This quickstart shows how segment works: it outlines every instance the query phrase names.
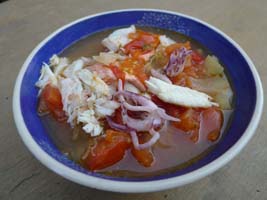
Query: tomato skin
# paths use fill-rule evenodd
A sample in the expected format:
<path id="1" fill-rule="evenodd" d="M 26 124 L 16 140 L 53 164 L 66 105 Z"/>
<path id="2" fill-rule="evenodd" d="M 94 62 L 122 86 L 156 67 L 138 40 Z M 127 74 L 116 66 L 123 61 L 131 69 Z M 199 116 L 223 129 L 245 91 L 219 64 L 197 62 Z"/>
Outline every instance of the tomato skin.
<path id="1" fill-rule="evenodd" d="M 127 44 L 126 45 L 124 48 L 125 49 L 125 53 L 128 53 L 126 54 L 134 52 L 136 50 L 142 49 L 145 44 L 145 42 L 141 40 L 135 39 L 137 40 L 134 40 L 130 42 Z"/>
<path id="2" fill-rule="evenodd" d="M 154 162 L 154 158 L 153 154 L 150 149 L 148 149 L 138 150 L 133 147 L 132 146 L 131 152 L 132 154 L 139 163 L 145 167 L 149 167 L 152 166 L 153 162 Z"/>
<path id="3" fill-rule="evenodd" d="M 123 159 L 125 152 L 131 145 L 131 139 L 129 135 L 129 134 L 109 129 L 106 132 L 106 137 L 99 140 L 96 145 L 91 151 L 86 158 L 85 157 L 84 163 L 87 168 L 91 170 L 98 170 L 103 169 L 112 165 Z"/>
<path id="4" fill-rule="evenodd" d="M 137 161 L 140 164 L 145 167 L 151 167 L 154 163 L 154 161 L 155 159 L 152 151 L 151 148 L 148 148 L 140 150 L 135 149 L 133 145 L 132 144 L 131 152 L 133 156 Z M 146 142 L 151 139 L 151 135 L 147 132 L 140 132 L 136 135 L 138 135 L 138 139 L 140 144 L 142 144 Z"/>
<path id="5" fill-rule="evenodd" d="M 114 114 L 113 121 L 119 124 L 123 124 L 123 121 L 121 111 L 122 113 L 121 108 L 117 108 L 119 109 L 116 109 Z"/>
<path id="6" fill-rule="evenodd" d="M 172 125 L 177 128 L 187 133 L 190 133 L 190 138 L 193 142 L 197 142 L 199 138 L 199 131 L 200 127 L 201 113 L 203 109 L 199 108 L 190 108 L 179 106 L 172 104 L 166 103 L 162 101 L 157 97 L 155 95 L 151 97 L 152 101 L 154 102 L 160 107 L 166 110 L 166 113 L 172 116 L 180 119 L 180 121 L 178 122 L 171 122 Z"/>
<path id="7" fill-rule="evenodd" d="M 62 98 L 60 92 L 58 88 L 50 84 L 47 84 L 44 88 L 40 96 L 39 102 L 41 103 L 38 105 L 44 107 L 44 104 L 51 113 L 55 118 L 58 121 L 65 121 L 67 117 L 66 116 L 64 111 L 63 110 Z M 43 108 L 39 107 L 38 110 L 42 109 Z"/>
<path id="8" fill-rule="evenodd" d="M 148 78 L 148 77 L 145 72 L 144 64 L 143 63 L 131 58 L 128 58 L 126 59 L 120 63 L 120 67 L 119 65 L 120 70 L 127 72 L 127 73 L 136 76 L 143 84 Z"/>
<path id="9" fill-rule="evenodd" d="M 191 85 L 189 80 L 189 76 L 184 72 L 181 72 L 181 73 L 173 77 L 170 77 L 170 81 L 171 80 L 173 84 L 185 87 L 190 87 Z"/>
<path id="10" fill-rule="evenodd" d="M 202 119 L 201 120 L 201 126 L 203 126 L 203 131 L 204 132 L 200 133 L 207 137 L 208 140 L 212 142 L 216 141 L 219 137 L 220 135 L 220 131 L 223 124 L 223 115 L 221 110 L 215 107 L 211 107 L 209 108 L 204 110 L 201 115 Z"/>
<path id="11" fill-rule="evenodd" d="M 176 116 L 181 120 L 178 122 L 172 122 L 173 126 L 174 126 L 179 129 L 191 134 L 190 138 L 193 142 L 197 142 L 199 138 L 200 120 L 200 113 L 201 113 L 199 109 L 187 108 L 186 107 L 185 111 L 178 111 L 180 115 L 178 116 L 180 117 Z M 172 112 L 174 112 L 173 110 Z"/>
<path id="12" fill-rule="evenodd" d="M 191 55 L 192 60 L 193 64 L 197 64 L 195 65 L 202 64 L 204 62 L 204 58 L 196 51 L 193 51 Z"/>
<path id="13" fill-rule="evenodd" d="M 198 142 L 200 135 L 203 139 L 207 140 L 206 139 L 212 142 L 218 140 L 223 122 L 223 116 L 222 112 L 219 108 L 215 107 L 205 108 L 188 108 L 176 106 L 165 105 L 168 114 L 169 114 L 180 119 L 180 122 L 172 122 L 172 125 L 179 129 L 184 131 L 185 132 L 190 133 L 190 139 L 194 142 Z M 203 127 L 201 128 L 201 133 L 200 131 L 200 127 Z"/>
<path id="14" fill-rule="evenodd" d="M 158 46 L 159 44 L 159 36 L 155 34 L 149 33 L 143 31 L 138 30 L 136 33 L 129 34 L 129 38 L 133 39 L 133 40 L 124 46 L 125 52 L 126 54 L 130 54 L 133 56 L 131 57 L 139 58 L 137 57 L 148 52 L 152 50 Z"/>
<path id="15" fill-rule="evenodd" d="M 123 82 L 124 84 L 125 80 L 125 72 L 123 72 L 120 68 L 116 66 L 110 65 L 109 67 L 112 71 L 114 75 L 115 75 L 117 79 L 121 79 Z"/>

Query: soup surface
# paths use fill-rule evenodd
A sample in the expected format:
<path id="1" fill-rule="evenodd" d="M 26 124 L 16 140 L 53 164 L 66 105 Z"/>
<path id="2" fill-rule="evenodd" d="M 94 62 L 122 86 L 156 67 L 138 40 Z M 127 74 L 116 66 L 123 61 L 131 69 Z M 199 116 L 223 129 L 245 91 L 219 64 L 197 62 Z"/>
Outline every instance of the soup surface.
<path id="1" fill-rule="evenodd" d="M 48 133 L 58 148 L 71 159 L 88 169 L 112 176 L 127 177 L 148 177 L 172 172 L 187 167 L 207 155 L 221 139 L 230 121 L 233 108 L 231 104 L 233 95 L 230 85 L 223 68 L 216 57 L 204 47 L 194 40 L 176 32 L 152 28 L 131 26 L 131 27 L 118 30 L 109 30 L 94 34 L 77 42 L 63 52 L 60 56 L 52 56 L 49 65 L 43 66 L 40 78 L 36 85 L 40 88 L 38 112 Z M 98 77 L 102 82 L 100 87 L 94 82 Z M 109 95 L 103 94 L 104 89 L 108 87 Z M 92 121 L 91 115 L 97 121 Z M 78 91 L 82 91 L 80 97 Z M 101 99 L 102 104 L 98 104 Z"/>

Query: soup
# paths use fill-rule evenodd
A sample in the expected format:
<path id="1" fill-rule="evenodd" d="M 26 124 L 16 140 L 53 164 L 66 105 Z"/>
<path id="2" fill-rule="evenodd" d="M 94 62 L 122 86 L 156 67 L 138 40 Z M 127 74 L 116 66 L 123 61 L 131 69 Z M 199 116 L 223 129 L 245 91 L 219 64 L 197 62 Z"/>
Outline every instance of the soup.
<path id="1" fill-rule="evenodd" d="M 216 144 L 223 136 L 231 117 L 233 93 L 223 67 L 215 56 L 199 43 L 179 33 L 159 29 L 130 26 L 132 27 L 100 32 L 81 40 L 67 49 L 59 56 L 55 55 L 51 57 L 49 64 L 44 64 L 36 86 L 40 88 L 39 97 L 38 112 L 48 133 L 61 152 L 90 171 L 94 171 L 111 176 L 126 177 L 148 177 L 173 172 L 191 165 L 208 154 Z"/>

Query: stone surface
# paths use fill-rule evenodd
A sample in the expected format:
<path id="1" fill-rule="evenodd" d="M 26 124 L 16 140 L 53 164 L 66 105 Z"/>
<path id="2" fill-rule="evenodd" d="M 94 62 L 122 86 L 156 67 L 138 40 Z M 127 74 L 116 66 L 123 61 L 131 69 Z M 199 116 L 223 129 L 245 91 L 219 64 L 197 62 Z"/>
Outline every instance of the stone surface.
<path id="1" fill-rule="evenodd" d="M 206 21 L 222 30 L 239 43 L 253 60 L 260 74 L 265 90 L 267 82 L 267 35 L 267 0 L 246 1 L 236 0 L 214 0 L 192 1 L 194 0 L 137 1 L 109 0 L 105 1 L 97 0 L 57 0 L 53 1 L 33 0 L 11 0 L 0 3 L 0 93 L 0 106 L 1 110 L 0 121 L 0 199 L 36 199 L 40 200 L 45 199 L 95 199 L 140 199 L 144 200 L 151 199 L 159 200 L 164 199 L 203 199 L 207 200 L 220 199 L 267 199 L 267 133 L 266 106 L 262 119 L 255 135 L 242 152 L 230 163 L 215 173 L 195 183 L 171 190 L 153 193 L 141 194 L 122 194 L 99 191 L 81 186 L 66 180 L 55 174 L 40 164 L 29 152 L 23 144 L 17 133 L 12 115 L 12 94 L 15 80 L 20 68 L 28 54 L 39 42 L 56 29 L 67 23 L 83 16 L 103 11 L 117 9 L 138 7 L 167 9 L 188 14 Z"/>

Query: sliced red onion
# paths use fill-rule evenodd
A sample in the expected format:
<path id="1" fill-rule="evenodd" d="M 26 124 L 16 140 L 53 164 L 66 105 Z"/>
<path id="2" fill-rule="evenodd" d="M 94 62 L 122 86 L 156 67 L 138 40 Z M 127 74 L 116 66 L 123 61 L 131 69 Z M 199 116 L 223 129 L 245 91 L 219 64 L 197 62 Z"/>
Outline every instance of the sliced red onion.
<path id="1" fill-rule="evenodd" d="M 152 127 L 155 128 L 157 128 L 161 126 L 163 121 L 161 118 L 156 118 L 154 119 L 153 119 L 152 123 Z"/>
<path id="2" fill-rule="evenodd" d="M 170 56 L 170 57 L 169 61 L 164 70 L 165 70 L 165 73 L 170 77 L 176 76 L 177 75 L 183 71 L 185 64 L 187 56 L 191 54 L 193 52 L 190 50 L 188 50 L 184 47 L 182 47 L 179 49 L 174 50 Z"/>
<path id="3" fill-rule="evenodd" d="M 160 117 L 163 119 L 170 121 L 180 121 L 180 119 L 174 117 L 167 114 L 166 113 L 164 109 L 160 108 L 158 108 L 157 111 Z"/>
<path id="4" fill-rule="evenodd" d="M 152 101 L 150 99 L 139 94 L 123 90 L 123 85 L 120 79 L 118 82 L 118 92 L 115 94 L 118 98 L 121 104 L 121 113 L 123 121 L 123 125 L 113 122 L 111 118 L 107 116 L 106 118 L 109 125 L 116 130 L 127 132 L 131 135 L 132 141 L 136 149 L 144 149 L 150 147 L 158 141 L 160 134 L 154 128 L 159 128 L 168 120 L 175 121 L 179 121 L 179 119 L 173 117 L 166 114 L 165 110 L 159 107 Z M 137 134 L 136 136 L 136 131 L 148 131 L 153 136 L 149 141 L 143 144 L 139 144 Z M 137 119 L 129 116 L 126 110 L 133 111 L 139 111 L 147 113 L 145 117 L 141 119 Z"/>
<path id="5" fill-rule="evenodd" d="M 150 69 L 152 70 L 150 71 L 152 76 L 154 76 L 154 77 L 166 82 L 170 84 L 172 84 L 171 80 L 165 75 L 154 69 Z"/>
<path id="6" fill-rule="evenodd" d="M 127 91 L 120 91 L 116 94 L 119 95 L 120 95 L 124 97 L 123 101 L 121 103 L 125 104 L 125 107 L 130 110 L 137 111 L 145 111 L 150 112 L 158 108 L 157 105 L 148 98 L 144 96 L 140 95 L 139 94 Z M 135 106 L 130 104 L 125 101 L 128 100 L 128 101 L 130 100 L 136 104 L 138 104 Z M 126 97 L 126 100 L 125 99 Z"/>
<path id="7" fill-rule="evenodd" d="M 134 145 L 135 149 L 139 149 L 139 144 L 140 146 L 138 138 L 136 131 L 130 131 L 130 133 L 133 145 Z"/>
<path id="8" fill-rule="evenodd" d="M 150 130 L 153 126 L 153 119 L 150 117 L 148 117 L 144 119 L 137 119 L 127 116 L 127 118 L 126 122 L 127 126 L 133 128 L 133 126 L 135 130 L 139 132 L 140 131 L 146 131 Z"/>
<path id="9" fill-rule="evenodd" d="M 126 126 L 126 125 L 119 124 L 115 122 L 110 118 L 112 117 L 106 116 L 106 119 L 110 127 L 118 131 L 128 132 L 129 134 L 129 132 L 135 130 L 131 128 Z"/>
<path id="10" fill-rule="evenodd" d="M 123 91 L 123 83 L 121 79 L 119 79 L 118 82 L 118 91 Z"/>
<path id="11" fill-rule="evenodd" d="M 127 110 L 136 111 L 143 111 L 150 112 L 154 109 L 148 106 L 134 106 L 130 104 L 125 101 L 124 100 L 123 105 Z"/>
<path id="12" fill-rule="evenodd" d="M 137 135 L 135 131 L 131 131 L 130 133 L 132 138 L 133 146 L 134 144 L 135 149 L 139 150 L 146 149 L 154 145 L 160 137 L 160 136 L 159 132 L 158 132 L 153 129 L 151 129 L 150 133 L 152 136 L 152 137 L 148 142 L 141 144 L 139 143 Z"/>

